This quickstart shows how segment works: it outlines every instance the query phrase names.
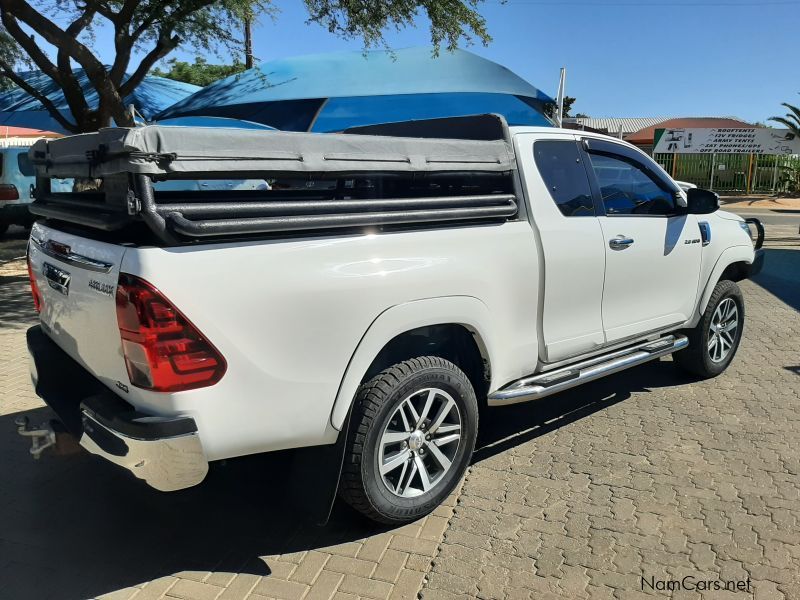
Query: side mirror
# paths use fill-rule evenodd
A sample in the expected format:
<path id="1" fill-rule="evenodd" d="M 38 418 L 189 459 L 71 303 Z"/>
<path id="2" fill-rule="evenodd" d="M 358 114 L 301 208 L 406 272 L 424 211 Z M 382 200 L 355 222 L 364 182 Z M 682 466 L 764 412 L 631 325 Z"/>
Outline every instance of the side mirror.
<path id="1" fill-rule="evenodd" d="M 690 214 L 709 214 L 718 210 L 720 206 L 718 194 L 711 191 L 698 188 L 692 188 L 687 191 L 687 212 Z"/>

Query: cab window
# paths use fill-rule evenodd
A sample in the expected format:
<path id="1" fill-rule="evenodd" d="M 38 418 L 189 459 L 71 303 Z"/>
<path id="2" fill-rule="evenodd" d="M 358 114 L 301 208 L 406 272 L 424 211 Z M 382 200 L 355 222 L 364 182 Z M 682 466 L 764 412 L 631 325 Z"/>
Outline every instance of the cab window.
<path id="1" fill-rule="evenodd" d="M 563 215 L 568 217 L 577 216 L 594 216 L 595 212 L 589 180 L 576 142 L 564 140 L 535 141 L 534 148 L 535 163 L 553 200 Z"/>
<path id="2" fill-rule="evenodd" d="M 22 175 L 29 177 L 35 176 L 35 171 L 33 166 L 29 158 L 28 151 L 17 153 L 17 161 L 19 170 Z"/>
<path id="3" fill-rule="evenodd" d="M 676 213 L 676 205 L 673 193 L 664 189 L 642 168 L 630 160 L 605 154 L 590 153 L 592 168 L 596 176 L 607 215 L 671 215 Z"/>

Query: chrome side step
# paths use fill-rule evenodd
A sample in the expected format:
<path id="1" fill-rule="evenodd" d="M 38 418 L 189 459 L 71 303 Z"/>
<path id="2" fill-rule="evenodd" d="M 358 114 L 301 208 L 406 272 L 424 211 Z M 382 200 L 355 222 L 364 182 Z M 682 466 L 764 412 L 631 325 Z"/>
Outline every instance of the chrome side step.
<path id="1" fill-rule="evenodd" d="M 487 401 L 490 406 L 500 406 L 539 399 L 628 368 L 665 356 L 688 346 L 688 338 L 683 335 L 669 335 L 656 340 L 647 341 L 607 354 L 595 357 L 552 371 L 523 378 L 504 387 L 490 394 Z"/>

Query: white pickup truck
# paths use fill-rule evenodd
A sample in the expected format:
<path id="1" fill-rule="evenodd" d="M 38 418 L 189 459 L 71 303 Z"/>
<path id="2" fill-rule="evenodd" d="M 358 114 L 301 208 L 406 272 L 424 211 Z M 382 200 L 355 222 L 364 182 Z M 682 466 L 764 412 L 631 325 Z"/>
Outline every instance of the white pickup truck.
<path id="1" fill-rule="evenodd" d="M 716 194 L 694 188 L 685 193 L 654 161 L 631 145 L 603 136 L 552 128 L 508 127 L 499 116 L 485 116 L 373 126 L 334 135 L 152 126 L 99 132 L 37 143 L 29 154 L 39 173 L 28 256 L 31 286 L 41 323 L 27 332 L 34 386 L 84 448 L 123 467 L 158 490 L 172 491 L 201 483 L 212 461 L 291 448 L 316 448 L 334 491 L 369 518 L 392 524 L 412 520 L 430 512 L 454 489 L 468 466 L 476 439 L 479 409 L 535 400 L 671 353 L 679 366 L 705 378 L 718 375 L 731 363 L 743 334 L 744 300 L 735 282 L 760 270 L 763 258 L 745 221 L 719 209 Z M 234 177 L 268 179 L 271 189 L 248 191 L 153 191 L 153 181 Z M 101 180 L 98 191 L 54 193 L 47 183 L 58 176 Z"/>

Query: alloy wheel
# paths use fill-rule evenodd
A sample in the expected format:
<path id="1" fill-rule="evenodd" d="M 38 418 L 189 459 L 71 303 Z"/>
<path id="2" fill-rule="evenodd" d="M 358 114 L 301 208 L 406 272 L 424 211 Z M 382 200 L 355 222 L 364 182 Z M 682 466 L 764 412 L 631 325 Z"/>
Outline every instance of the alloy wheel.
<path id="1" fill-rule="evenodd" d="M 462 434 L 461 415 L 457 404 L 450 394 L 440 388 L 426 388 L 415 392 L 404 399 L 394 411 L 379 440 L 378 467 L 382 482 L 391 493 L 406 498 L 418 496 L 431 490 L 439 483 L 450 469 L 457 453 Z"/>
<path id="2" fill-rule="evenodd" d="M 710 324 L 707 348 L 712 361 L 716 363 L 724 361 L 730 353 L 735 343 L 738 325 L 739 311 L 735 301 L 729 297 L 721 301 L 714 312 Z"/>

